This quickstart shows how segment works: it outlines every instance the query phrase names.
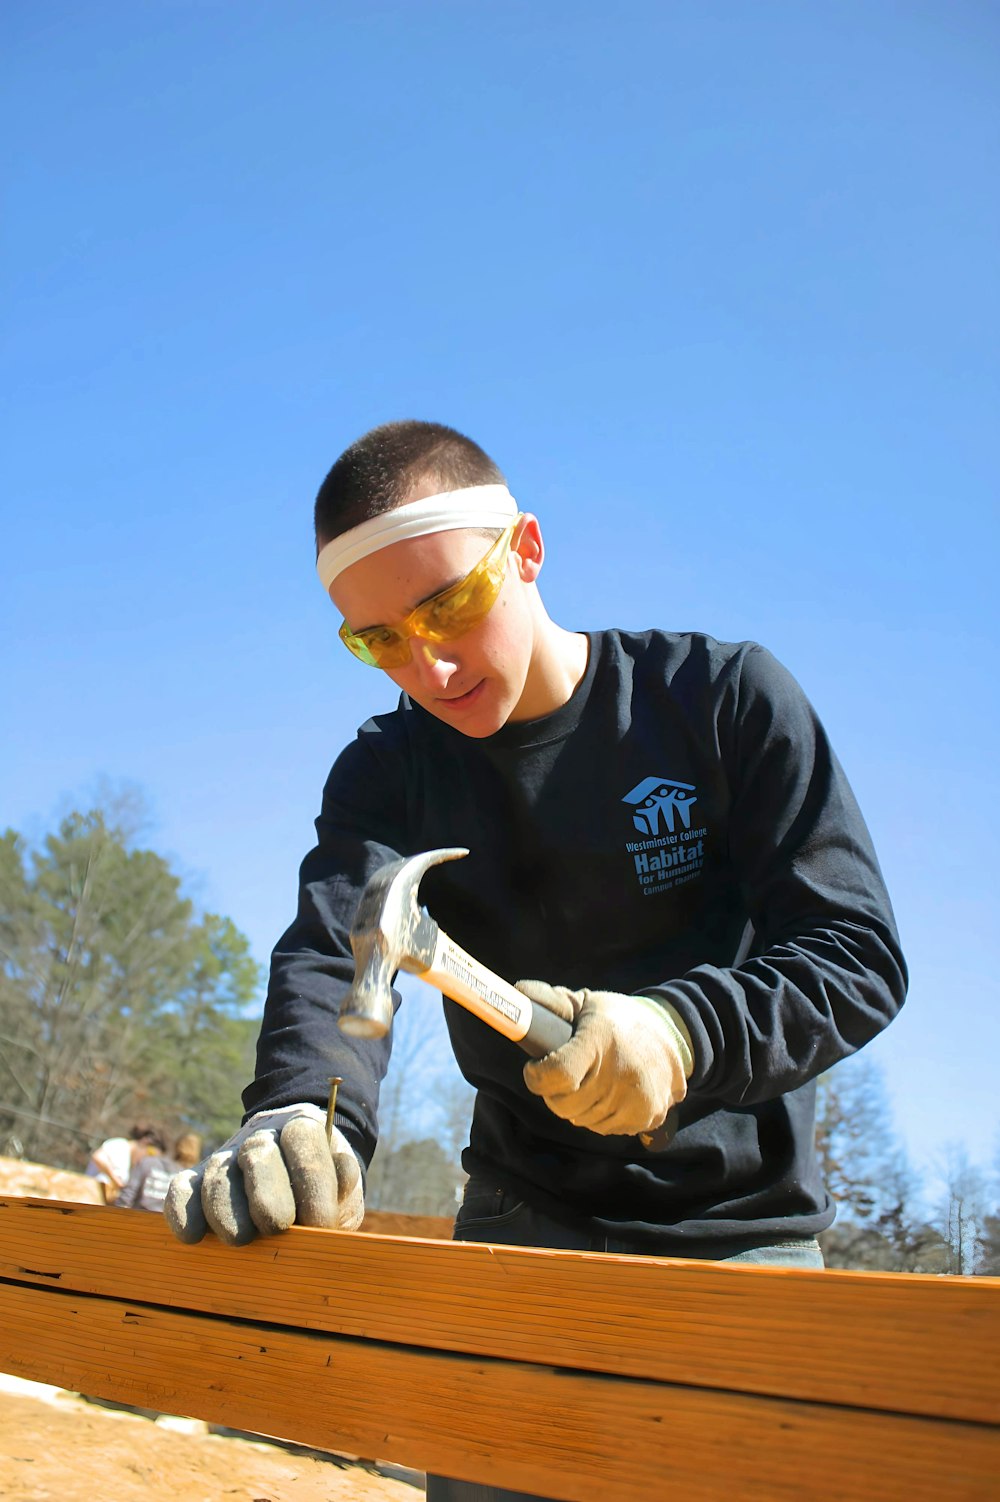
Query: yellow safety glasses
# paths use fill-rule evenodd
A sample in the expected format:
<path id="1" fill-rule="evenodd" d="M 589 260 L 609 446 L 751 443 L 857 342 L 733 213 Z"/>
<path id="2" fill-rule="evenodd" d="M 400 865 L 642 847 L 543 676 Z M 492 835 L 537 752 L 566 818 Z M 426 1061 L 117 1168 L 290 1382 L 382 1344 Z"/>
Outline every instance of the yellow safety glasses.
<path id="1" fill-rule="evenodd" d="M 414 637 L 433 642 L 443 642 L 458 638 L 484 621 L 498 598 L 506 572 L 507 554 L 514 530 L 522 516 L 520 512 L 486 554 L 463 579 L 418 606 L 397 626 L 374 626 L 353 633 L 344 620 L 339 631 L 340 638 L 354 656 L 367 665 L 384 669 L 401 668 L 411 661 L 410 639 Z"/>

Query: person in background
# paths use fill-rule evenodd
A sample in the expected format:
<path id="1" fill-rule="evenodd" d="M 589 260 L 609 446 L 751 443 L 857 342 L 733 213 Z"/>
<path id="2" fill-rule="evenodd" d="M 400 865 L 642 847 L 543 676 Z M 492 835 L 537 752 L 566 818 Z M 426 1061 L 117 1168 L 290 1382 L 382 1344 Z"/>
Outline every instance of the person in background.
<path id="1" fill-rule="evenodd" d="M 131 1128 L 128 1137 L 114 1137 L 106 1139 L 92 1154 L 85 1171 L 88 1176 L 96 1178 L 102 1186 L 106 1203 L 115 1203 L 128 1182 L 134 1168 L 145 1155 L 148 1147 L 154 1140 L 159 1140 L 155 1128 L 147 1124 L 136 1124 Z"/>
<path id="2" fill-rule="evenodd" d="M 162 1212 L 170 1181 L 183 1165 L 176 1157 L 167 1155 L 165 1138 L 152 1129 L 147 1135 L 143 1154 L 135 1164 L 127 1182 L 118 1196 L 115 1204 L 120 1208 L 133 1208 L 157 1213 Z M 197 1145 L 200 1153 L 200 1140 L 188 1133 Z M 189 1158 L 189 1163 L 198 1161 L 196 1155 L 193 1160 Z"/>
<path id="3" fill-rule="evenodd" d="M 194 1132 L 186 1132 L 176 1140 L 173 1157 L 181 1169 L 195 1167 L 202 1158 L 202 1138 Z"/>

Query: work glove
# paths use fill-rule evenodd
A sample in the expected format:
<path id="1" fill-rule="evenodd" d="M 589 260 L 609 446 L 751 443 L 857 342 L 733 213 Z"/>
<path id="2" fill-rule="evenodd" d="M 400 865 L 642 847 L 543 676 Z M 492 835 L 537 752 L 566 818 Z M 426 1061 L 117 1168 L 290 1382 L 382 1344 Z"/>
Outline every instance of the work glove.
<path id="1" fill-rule="evenodd" d="M 227 1245 L 242 1246 L 259 1234 L 272 1236 L 295 1224 L 314 1227 L 357 1229 L 364 1215 L 363 1190 L 359 1163 L 346 1138 L 335 1126 L 328 1141 L 324 1111 L 308 1103 L 256 1114 L 219 1149 L 192 1170 L 183 1170 L 171 1179 L 164 1208 L 165 1217 L 175 1237 L 189 1245 L 200 1241 L 209 1228 Z"/>
<path id="2" fill-rule="evenodd" d="M 587 989 L 576 991 L 534 980 L 519 981 L 516 988 L 536 1003 L 573 1024 L 573 1035 L 565 1044 L 539 1060 L 528 1061 L 523 1070 L 525 1083 L 558 1117 L 602 1135 L 643 1135 L 654 1131 L 664 1123 L 671 1108 L 684 1099 L 694 1062 L 688 1031 L 675 1010 L 650 998 Z"/>

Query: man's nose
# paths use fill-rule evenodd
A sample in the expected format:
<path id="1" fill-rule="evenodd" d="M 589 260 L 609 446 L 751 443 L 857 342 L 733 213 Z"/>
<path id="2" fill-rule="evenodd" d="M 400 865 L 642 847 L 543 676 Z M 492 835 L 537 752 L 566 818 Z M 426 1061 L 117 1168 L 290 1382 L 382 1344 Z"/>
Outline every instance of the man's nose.
<path id="1" fill-rule="evenodd" d="M 435 691 L 445 687 L 457 668 L 449 649 L 450 643 L 435 643 L 413 636 L 410 640 L 411 659 L 422 683 L 427 687 Z"/>

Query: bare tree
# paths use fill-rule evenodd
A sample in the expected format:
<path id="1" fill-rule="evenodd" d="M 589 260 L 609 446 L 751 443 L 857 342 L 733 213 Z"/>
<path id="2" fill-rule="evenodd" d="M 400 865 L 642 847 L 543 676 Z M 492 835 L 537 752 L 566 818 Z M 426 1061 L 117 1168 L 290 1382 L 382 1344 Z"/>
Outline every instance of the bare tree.
<path id="1" fill-rule="evenodd" d="M 404 1000 L 395 1016 L 390 1067 L 381 1089 L 379 1105 L 379 1140 L 368 1177 L 366 1201 L 370 1208 L 417 1214 L 454 1214 L 457 1188 L 465 1179 L 460 1160 L 466 1141 L 474 1091 L 460 1076 L 450 1045 L 439 994 L 405 974 L 396 979 Z"/>
<path id="2" fill-rule="evenodd" d="M 877 1065 L 863 1055 L 844 1062 L 821 1079 L 818 1095 L 817 1124 L 817 1152 L 825 1181 L 837 1204 L 837 1221 L 820 1239 L 828 1265 L 902 1271 L 943 1271 L 946 1261 L 941 1235 L 920 1215 L 918 1183 L 895 1132 L 882 1074 Z"/>
<path id="3" fill-rule="evenodd" d="M 993 1213 L 984 1215 L 982 1226 L 980 1259 L 975 1271 L 983 1275 L 1000 1277 L 1000 1206 Z"/>
<path id="4" fill-rule="evenodd" d="M 981 1242 L 981 1256 L 977 1271 L 985 1275 L 1000 1277 L 1000 1133 L 998 1133 L 997 1144 L 990 1187 L 988 1193 L 991 1212 L 984 1215 Z"/>
<path id="5" fill-rule="evenodd" d="M 970 1159 L 964 1145 L 952 1142 L 945 1146 L 940 1175 L 942 1187 L 935 1222 L 948 1251 L 947 1272 L 958 1275 L 970 1275 L 978 1270 L 983 1248 L 984 1221 L 986 1214 L 986 1185 L 983 1173 Z"/>
<path id="6" fill-rule="evenodd" d="M 444 1078 L 439 1089 L 438 1100 L 441 1125 L 440 1140 L 453 1164 L 460 1164 L 463 1150 L 468 1145 L 475 1090 L 459 1072 L 456 1065 Z"/>

